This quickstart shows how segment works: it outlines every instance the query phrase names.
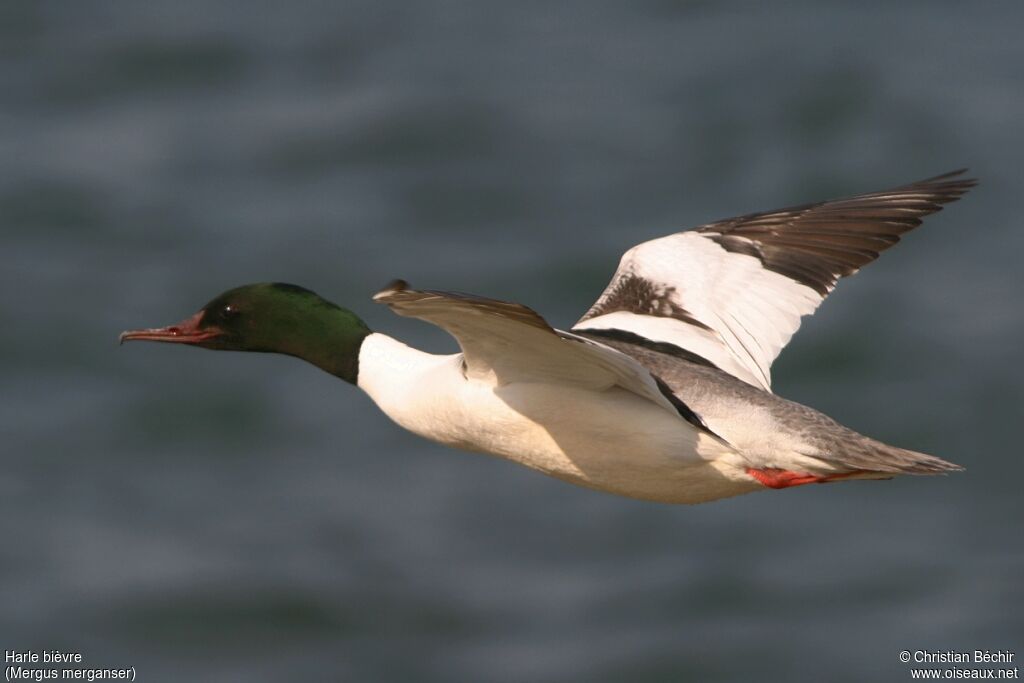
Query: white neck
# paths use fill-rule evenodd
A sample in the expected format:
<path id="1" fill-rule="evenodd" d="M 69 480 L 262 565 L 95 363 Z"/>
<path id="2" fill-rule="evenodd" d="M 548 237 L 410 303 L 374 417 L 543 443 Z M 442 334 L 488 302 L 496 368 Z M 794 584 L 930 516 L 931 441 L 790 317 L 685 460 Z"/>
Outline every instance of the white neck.
<path id="1" fill-rule="evenodd" d="M 370 333 L 363 342 L 360 351 L 357 384 L 378 406 L 381 410 L 400 425 L 417 433 L 423 433 L 414 425 L 409 423 L 408 414 L 418 398 L 422 396 L 424 387 L 429 386 L 439 371 L 446 376 L 448 367 L 457 359 L 456 355 L 435 355 L 411 347 L 383 333 Z"/>
<path id="2" fill-rule="evenodd" d="M 357 385 L 369 395 L 374 401 L 379 403 L 378 396 L 389 391 L 391 387 L 408 381 L 409 376 L 414 374 L 438 356 L 415 349 L 388 335 L 374 332 L 365 338 L 360 348 Z"/>

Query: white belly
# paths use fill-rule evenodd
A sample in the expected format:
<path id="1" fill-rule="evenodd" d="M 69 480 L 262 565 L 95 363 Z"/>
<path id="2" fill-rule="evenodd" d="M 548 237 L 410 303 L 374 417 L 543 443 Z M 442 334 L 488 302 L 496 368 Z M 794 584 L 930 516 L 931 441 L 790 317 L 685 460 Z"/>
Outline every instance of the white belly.
<path id="1" fill-rule="evenodd" d="M 373 377 L 363 375 L 362 357 L 359 383 L 390 418 L 403 427 L 423 437 L 454 447 L 497 455 L 573 483 L 631 497 L 666 502 L 701 502 L 758 489 L 738 466 L 733 453 L 679 417 L 649 401 L 620 388 L 598 391 L 541 383 L 514 383 L 498 387 L 486 381 L 467 380 L 462 373 L 460 356 L 432 356 L 428 357 L 413 370 L 406 361 L 392 368 L 399 372 L 385 380 L 385 374 L 375 371 Z"/>

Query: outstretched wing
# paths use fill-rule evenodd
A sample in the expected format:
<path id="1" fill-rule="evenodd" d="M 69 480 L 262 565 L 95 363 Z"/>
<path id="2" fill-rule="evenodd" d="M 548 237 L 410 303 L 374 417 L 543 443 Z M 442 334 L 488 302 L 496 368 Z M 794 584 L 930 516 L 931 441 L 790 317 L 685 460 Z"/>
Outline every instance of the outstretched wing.
<path id="1" fill-rule="evenodd" d="M 441 327 L 455 338 L 462 350 L 466 376 L 502 385 L 517 382 L 536 382 L 557 383 L 600 390 L 618 386 L 645 398 L 675 415 L 679 415 L 703 431 L 708 431 L 702 420 L 686 406 L 659 380 L 632 358 L 601 343 L 551 328 L 539 314 L 524 305 L 455 292 L 410 289 L 405 281 L 397 280 L 374 296 L 374 301 L 386 304 L 398 314 L 421 319 Z"/>
<path id="2" fill-rule="evenodd" d="M 720 221 L 637 245 L 625 253 L 607 289 L 573 328 L 608 337 L 670 344 L 692 353 L 746 382 L 770 391 L 770 365 L 798 328 L 802 317 L 813 313 L 842 277 L 851 275 L 899 241 L 900 235 L 920 225 L 923 218 L 964 195 L 977 181 L 961 178 L 962 170 L 897 188 Z"/>

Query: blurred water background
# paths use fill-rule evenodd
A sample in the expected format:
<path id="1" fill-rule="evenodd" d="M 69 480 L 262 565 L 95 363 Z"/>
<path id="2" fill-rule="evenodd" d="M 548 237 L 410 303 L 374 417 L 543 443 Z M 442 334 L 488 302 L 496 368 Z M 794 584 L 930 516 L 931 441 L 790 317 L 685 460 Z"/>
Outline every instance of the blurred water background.
<path id="1" fill-rule="evenodd" d="M 1024 179 L 1024 4 L 963 2 L 728 4 L 700 2 L 179 2 L 5 2 L 0 7 L 0 641 L 3 648 L 76 650 L 94 667 L 136 666 L 139 681 L 567 681 L 909 680 L 902 649 L 1022 648 L 1024 549 L 1021 530 L 1022 305 L 1020 198 Z M 436 351 L 455 348 L 442 333 L 374 306 L 368 297 L 391 278 L 526 302 L 559 326 L 571 325 L 603 288 L 623 250 L 638 242 L 717 218 L 914 181 L 965 165 L 983 184 L 856 278 L 845 281 L 775 364 L 776 390 L 873 436 L 963 463 L 968 472 L 949 477 L 835 485 L 757 494 L 697 507 L 658 506 L 579 489 L 491 458 L 447 450 L 398 431 L 357 390 L 291 358 L 115 343 L 122 328 L 174 323 L 229 286 L 268 279 L 299 283 L 356 310 L 374 327 Z"/>

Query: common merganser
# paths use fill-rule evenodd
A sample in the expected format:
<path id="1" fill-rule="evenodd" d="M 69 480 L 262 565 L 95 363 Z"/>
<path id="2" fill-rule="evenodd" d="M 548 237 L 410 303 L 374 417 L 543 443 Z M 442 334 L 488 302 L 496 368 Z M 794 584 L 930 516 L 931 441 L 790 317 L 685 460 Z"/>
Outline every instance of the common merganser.
<path id="1" fill-rule="evenodd" d="M 210 349 L 282 353 L 299 357 L 362 389 L 397 424 L 425 438 L 454 447 L 498 455 L 566 481 L 623 496 L 668 503 L 699 503 L 760 490 L 853 479 L 886 479 L 898 474 L 937 474 L 963 469 L 936 457 L 884 444 L 851 430 L 819 412 L 771 393 L 770 365 L 807 315 L 812 314 L 841 278 L 854 273 L 947 203 L 958 199 L 976 183 L 958 171 L 894 189 L 728 219 L 643 243 L 625 253 L 610 283 L 592 307 L 569 331 L 556 329 L 525 305 L 454 292 L 413 289 L 399 279 L 373 297 L 400 315 L 418 318 L 443 328 L 457 340 L 461 353 L 440 355 L 423 352 L 370 328 L 354 313 L 291 283 L 259 283 L 228 290 L 178 325 L 124 332 L 120 339 L 174 342 Z"/>

